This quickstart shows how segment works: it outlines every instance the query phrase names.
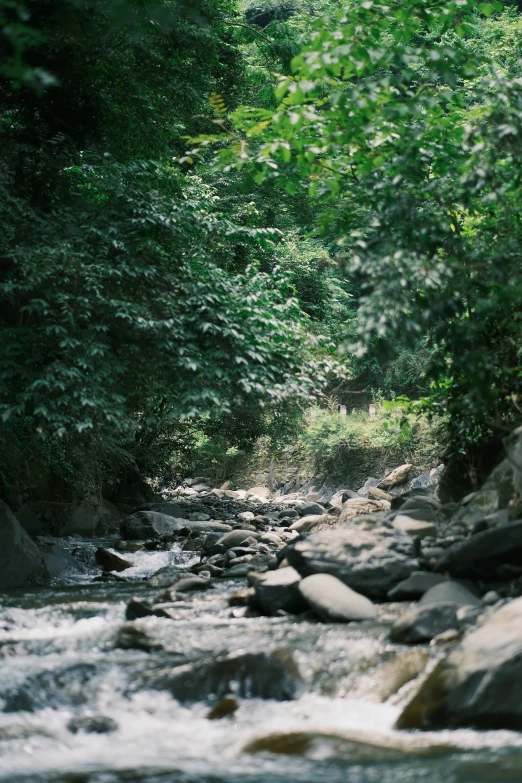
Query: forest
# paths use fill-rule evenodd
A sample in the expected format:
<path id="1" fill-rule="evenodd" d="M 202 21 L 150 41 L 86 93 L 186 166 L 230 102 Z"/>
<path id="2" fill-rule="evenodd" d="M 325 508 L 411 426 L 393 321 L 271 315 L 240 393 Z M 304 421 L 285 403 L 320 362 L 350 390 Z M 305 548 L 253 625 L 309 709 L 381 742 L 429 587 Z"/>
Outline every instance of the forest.
<path id="1" fill-rule="evenodd" d="M 0 783 L 460 783 L 509 783 L 522 779 L 522 134 L 522 1 L 478 0 L 0 0 Z"/>
<path id="2" fill-rule="evenodd" d="M 516 4 L 457 2 L 329 3 L 269 2 L 240 6 L 224 0 L 173 2 L 110 0 L 2 1 L 1 243 L 0 474 L 5 497 L 52 492 L 57 500 L 100 490 L 118 496 L 124 484 L 172 473 L 173 465 L 197 464 L 202 441 L 219 440 L 219 453 L 248 448 L 261 436 L 281 439 L 301 426 L 303 410 L 333 398 L 358 409 L 378 394 L 385 399 L 408 397 L 412 411 L 438 419 L 440 450 L 464 474 L 482 478 L 521 414 L 521 277 L 519 257 L 520 135 L 522 96 L 519 72 L 521 18 Z"/>

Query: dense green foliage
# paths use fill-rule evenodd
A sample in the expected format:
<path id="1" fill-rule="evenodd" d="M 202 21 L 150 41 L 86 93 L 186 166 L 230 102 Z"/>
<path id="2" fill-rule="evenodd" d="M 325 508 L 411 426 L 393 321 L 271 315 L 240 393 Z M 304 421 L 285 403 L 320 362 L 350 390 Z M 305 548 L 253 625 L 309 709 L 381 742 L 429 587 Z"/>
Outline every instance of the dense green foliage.
<path id="1" fill-rule="evenodd" d="M 520 220 L 522 111 L 522 22 L 517 7 L 461 0 L 437 0 L 257 1 L 240 8 L 233 0 L 30 0 L 0 0 L 0 417 L 0 477 L 9 496 L 28 486 L 76 496 L 109 483 L 116 494 L 131 477 L 169 476 L 201 460 L 210 464 L 247 449 L 262 435 L 274 444 L 295 430 L 301 411 L 323 388 L 351 407 L 364 406 L 373 397 L 405 394 L 445 421 L 450 453 L 468 452 L 511 428 L 522 409 Z M 335 377 L 336 345 L 352 372 L 348 380 Z"/>
<path id="2" fill-rule="evenodd" d="M 292 62 L 292 75 L 280 77 L 275 93 L 279 104 L 276 109 L 245 107 L 230 115 L 232 134 L 243 139 L 243 153 L 237 157 L 237 142 L 218 151 L 217 166 L 227 170 L 247 166 L 257 183 L 278 179 L 291 194 L 308 180 L 309 194 L 319 213 L 317 229 L 336 245 L 335 255 L 342 268 L 360 284 L 354 348 L 361 356 L 373 347 L 396 341 L 414 347 L 425 334 L 431 353 L 426 372 L 432 383 L 428 403 L 432 410 L 447 415 L 452 450 L 461 450 L 510 428 L 520 415 L 520 395 L 522 391 L 520 225 L 520 142 L 522 127 L 522 89 L 520 79 L 520 18 L 516 10 L 469 0 L 424 3 L 417 0 L 351 2 L 340 14 L 318 20 L 304 50 Z M 199 145 L 213 144 L 213 137 L 200 136 Z"/>

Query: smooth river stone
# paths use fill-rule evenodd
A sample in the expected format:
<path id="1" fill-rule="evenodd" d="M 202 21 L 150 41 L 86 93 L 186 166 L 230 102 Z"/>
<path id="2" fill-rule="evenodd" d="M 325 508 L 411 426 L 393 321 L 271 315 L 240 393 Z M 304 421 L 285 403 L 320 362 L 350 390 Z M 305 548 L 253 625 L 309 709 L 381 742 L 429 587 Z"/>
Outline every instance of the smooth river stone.
<path id="1" fill-rule="evenodd" d="M 299 591 L 309 606 L 324 620 L 328 622 L 348 622 L 356 620 L 366 620 L 375 618 L 377 614 L 376 608 L 370 600 L 356 592 L 331 575 L 325 574 L 317 574 L 305 578 L 300 582 L 298 587 Z"/>

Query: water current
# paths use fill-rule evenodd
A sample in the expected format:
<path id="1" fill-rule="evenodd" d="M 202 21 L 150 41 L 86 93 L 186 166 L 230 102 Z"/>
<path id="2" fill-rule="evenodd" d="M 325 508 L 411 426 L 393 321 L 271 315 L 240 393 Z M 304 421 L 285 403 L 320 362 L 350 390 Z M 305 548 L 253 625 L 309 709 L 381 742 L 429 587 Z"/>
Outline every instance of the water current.
<path id="1" fill-rule="evenodd" d="M 125 622 L 125 606 L 130 597 L 150 594 L 144 580 L 163 565 L 190 563 L 192 555 L 175 546 L 169 552 L 140 552 L 127 556 L 134 566 L 124 573 L 131 582 L 95 582 L 98 573 L 93 554 L 99 544 L 110 547 L 112 539 L 87 541 L 73 538 L 56 540 L 85 563 L 82 570 L 57 579 L 49 588 L 0 592 L 0 781 L 15 783 L 522 783 L 522 735 L 510 732 L 445 731 L 433 733 L 395 731 L 392 727 L 426 660 L 442 653 L 424 648 L 410 650 L 388 643 L 386 617 L 394 607 L 384 607 L 379 622 L 333 626 L 293 617 L 243 617 L 227 605 L 227 596 L 245 581 L 216 581 L 212 589 L 179 603 L 174 619 L 146 617 L 132 624 L 150 643 L 147 649 L 123 648 L 115 642 Z M 234 715 L 218 720 L 208 720 L 209 704 L 180 705 L 169 693 L 144 687 L 147 673 L 234 651 L 257 651 L 279 648 L 291 650 L 308 687 L 295 701 L 244 699 Z"/>

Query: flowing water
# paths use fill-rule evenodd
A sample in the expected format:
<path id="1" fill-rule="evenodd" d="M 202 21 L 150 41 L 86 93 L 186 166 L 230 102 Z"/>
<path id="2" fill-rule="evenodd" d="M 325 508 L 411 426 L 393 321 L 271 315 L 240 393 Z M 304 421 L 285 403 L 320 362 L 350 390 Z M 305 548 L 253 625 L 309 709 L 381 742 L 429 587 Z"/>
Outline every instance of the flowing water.
<path id="1" fill-rule="evenodd" d="M 522 736 L 511 732 L 450 731 L 431 733 L 393 731 L 394 722 L 428 657 L 439 653 L 418 648 L 409 651 L 387 642 L 388 615 L 395 607 L 384 607 L 380 622 L 346 625 L 327 625 L 294 618 L 245 618 L 228 606 L 226 597 L 245 580 L 216 582 L 215 588 L 178 603 L 174 619 L 149 617 L 133 622 L 154 649 L 124 649 L 115 642 L 124 624 L 125 606 L 131 596 L 150 594 L 143 580 L 166 563 L 190 563 L 190 555 L 174 547 L 170 552 L 142 552 L 126 556 L 134 565 L 125 575 L 133 582 L 104 583 L 92 581 L 99 572 L 92 557 L 97 545 L 110 546 L 111 540 L 85 542 L 69 538 L 58 542 L 86 562 L 83 571 L 59 579 L 49 588 L 0 593 L 0 781 L 23 783 L 522 783 Z M 235 715 L 218 720 L 207 719 L 209 704 L 180 705 L 168 692 L 144 688 L 142 679 L 150 672 L 237 650 L 259 651 L 278 648 L 291 649 L 308 688 L 294 701 L 241 700 Z"/>

